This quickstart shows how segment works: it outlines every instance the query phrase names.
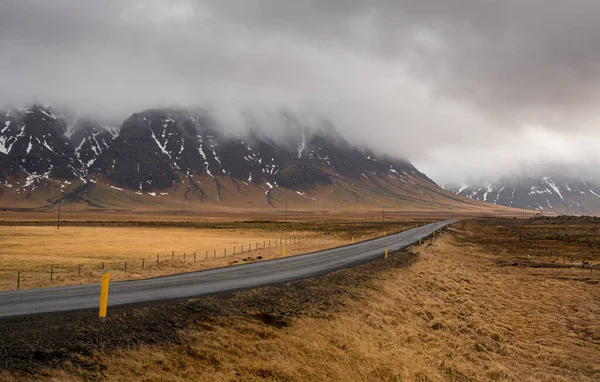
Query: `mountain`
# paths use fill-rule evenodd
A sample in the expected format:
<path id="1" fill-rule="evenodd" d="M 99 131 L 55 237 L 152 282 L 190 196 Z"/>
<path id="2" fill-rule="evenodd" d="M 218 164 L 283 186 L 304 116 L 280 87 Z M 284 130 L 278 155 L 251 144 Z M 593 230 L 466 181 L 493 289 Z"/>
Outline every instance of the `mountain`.
<path id="1" fill-rule="evenodd" d="M 317 128 L 304 127 L 288 114 L 281 127 L 284 138 L 273 138 L 258 126 L 253 126 L 243 135 L 231 136 L 207 112 L 175 109 L 152 109 L 133 114 L 123 122 L 120 128 L 108 127 L 93 119 L 85 118 L 69 121 L 45 105 L 38 104 L 26 109 L 11 108 L 3 111 L 0 122 L 0 207 L 50 208 L 60 201 L 82 204 L 91 208 L 180 208 L 192 205 L 201 208 L 279 208 L 288 201 L 298 208 L 344 209 L 348 210 L 386 206 L 419 210 L 482 209 L 482 203 L 470 201 L 443 190 L 407 161 L 379 155 L 350 143 L 328 122 Z"/>
<path id="2" fill-rule="evenodd" d="M 471 199 L 504 206 L 555 213 L 592 215 L 600 213 L 600 184 L 571 176 L 548 176 L 540 177 L 531 176 L 527 177 L 504 177 L 492 182 L 485 182 L 481 184 L 469 185 L 458 187 L 445 187 L 456 194 Z"/>
<path id="3" fill-rule="evenodd" d="M 102 125 L 93 119 L 84 118 L 78 120 L 67 134 L 74 148 L 75 154 L 77 158 L 82 165 L 85 172 L 89 170 L 100 155 L 110 147 L 113 140 L 118 134 L 118 129 L 110 128 Z"/>
<path id="4" fill-rule="evenodd" d="M 70 140 L 66 135 L 66 121 L 56 116 L 48 106 L 37 104 L 26 110 L 11 108 L 0 113 L 0 150 L 2 165 L 2 177 L 6 186 L 10 188 L 15 184 L 20 186 L 17 192 L 23 192 L 29 195 L 39 187 L 46 188 L 47 184 L 46 180 L 52 179 L 69 183 L 73 180 L 81 178 L 84 173 L 84 169 L 80 161 L 76 158 L 74 149 Z"/>

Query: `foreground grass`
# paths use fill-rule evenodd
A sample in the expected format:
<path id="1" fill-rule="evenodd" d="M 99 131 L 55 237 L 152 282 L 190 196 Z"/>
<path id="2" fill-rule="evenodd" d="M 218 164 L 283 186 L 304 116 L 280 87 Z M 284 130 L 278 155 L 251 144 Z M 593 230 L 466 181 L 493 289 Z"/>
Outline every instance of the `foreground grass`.
<path id="1" fill-rule="evenodd" d="M 312 314 L 309 308 L 294 321 L 278 325 L 256 318 L 256 313 L 228 315 L 190 325 L 178 333 L 180 341 L 169 344 L 144 345 L 130 349 L 96 352 L 91 361 L 104 365 L 100 375 L 107 380 L 200 380 L 208 381 L 251 380 L 302 381 L 322 380 L 343 381 L 417 380 L 422 381 L 600 381 L 600 305 L 599 274 L 589 274 L 589 270 L 515 267 L 500 266 L 498 261 L 516 255 L 499 252 L 492 246 L 467 240 L 484 232 L 482 223 L 466 222 L 416 250 L 419 260 L 407 268 L 387 268 L 374 272 L 366 284 L 346 285 L 347 294 L 336 295 L 340 304 L 329 311 L 324 304 L 315 308 L 320 314 Z M 79 366 L 66 363 L 62 371 L 50 370 L 34 377 L 51 380 L 76 380 L 86 378 Z M 331 291 L 337 291 L 335 278 L 330 278 Z M 285 306 L 285 301 L 279 301 L 277 310 Z M 11 374 L 5 374 L 5 379 L 11 380 Z"/>
<path id="2" fill-rule="evenodd" d="M 108 379 L 125 380 L 141 376 L 163 380 L 171 379 L 230 380 L 238 375 L 247 379 L 294 380 L 427 380 L 482 380 L 596 381 L 600 379 L 600 333 L 600 292 L 598 284 L 581 282 L 581 270 L 542 270 L 499 267 L 494 264 L 497 255 L 475 246 L 459 246 L 450 235 L 420 250 L 421 260 L 409 268 L 388 273 L 369 290 L 365 290 L 362 301 L 350 303 L 348 311 L 327 319 L 301 319 L 294 327 L 278 330 L 258 323 L 233 320 L 210 331 L 190 331 L 181 334 L 189 345 L 185 348 L 145 347 L 137 351 L 122 351 L 106 356 Z"/>

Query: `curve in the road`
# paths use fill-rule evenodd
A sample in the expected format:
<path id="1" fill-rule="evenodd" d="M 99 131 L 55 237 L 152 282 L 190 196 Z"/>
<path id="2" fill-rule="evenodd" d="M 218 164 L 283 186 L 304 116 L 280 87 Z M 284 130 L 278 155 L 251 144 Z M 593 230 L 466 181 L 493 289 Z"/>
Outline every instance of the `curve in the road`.
<path id="1" fill-rule="evenodd" d="M 205 296 L 212 294 L 252 288 L 316 276 L 351 267 L 381 257 L 386 247 L 392 252 L 400 250 L 412 245 L 436 231 L 456 221 L 447 220 L 422 226 L 391 235 L 351 245 L 321 251 L 309 254 L 235 266 L 140 280 L 110 283 L 109 306 L 114 306 L 147 302 Z M 0 292 L 0 317 L 9 317 L 92 308 L 98 307 L 100 287 L 98 283 L 85 285 Z"/>

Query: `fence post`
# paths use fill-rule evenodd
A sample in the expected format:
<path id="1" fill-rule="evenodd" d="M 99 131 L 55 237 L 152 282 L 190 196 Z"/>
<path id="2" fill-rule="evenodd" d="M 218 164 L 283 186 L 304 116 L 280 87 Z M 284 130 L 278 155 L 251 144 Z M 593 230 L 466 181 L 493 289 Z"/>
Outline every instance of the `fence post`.
<path id="1" fill-rule="evenodd" d="M 206 251 L 205 255 L 205 259 L 207 262 L 208 258 L 208 251 Z"/>
<path id="2" fill-rule="evenodd" d="M 213 255 L 213 259 L 216 259 L 216 250 L 214 250 Z"/>
<path id="3" fill-rule="evenodd" d="M 81 264 L 78 264 L 78 276 L 81 276 Z"/>
<path id="4" fill-rule="evenodd" d="M 53 268 L 51 265 L 50 274 L 50 280 L 53 281 Z"/>
<path id="5" fill-rule="evenodd" d="M 105 264 L 103 261 L 102 265 L 102 269 L 105 269 Z"/>
<path id="6" fill-rule="evenodd" d="M 159 254 L 157 253 L 156 259 L 156 263 L 159 264 Z"/>
<path id="7" fill-rule="evenodd" d="M 125 261 L 124 264 L 124 272 L 128 271 L 127 270 L 127 261 Z"/>
<path id="8" fill-rule="evenodd" d="M 142 262 L 142 269 L 146 268 L 145 267 L 145 260 L 143 257 Z"/>
<path id="9" fill-rule="evenodd" d="M 174 259 L 174 251 L 172 251 L 172 262 Z"/>
<path id="10" fill-rule="evenodd" d="M 20 283 L 21 273 L 19 270 L 18 272 L 17 285 L 17 289 L 21 288 L 20 287 Z"/>
<path id="11" fill-rule="evenodd" d="M 108 295 L 109 284 L 110 280 L 110 270 L 105 268 L 103 271 L 103 275 L 101 281 L 101 289 L 100 302 L 99 317 L 101 321 L 105 321 L 107 311 Z"/>
<path id="12" fill-rule="evenodd" d="M 186 253 L 184 252 L 183 256 L 184 260 L 184 264 L 186 261 Z"/>
<path id="13" fill-rule="evenodd" d="M 234 246 L 233 249 L 233 255 L 237 254 L 236 253 L 236 246 Z"/>
<path id="14" fill-rule="evenodd" d="M 196 252 L 194 252 L 194 263 L 196 263 Z"/>
<path id="15" fill-rule="evenodd" d="M 244 249 L 243 251 L 244 246 L 242 244 L 241 246 L 241 251 L 242 255 L 243 253 Z"/>
<path id="16" fill-rule="evenodd" d="M 271 241 L 269 238 L 268 243 L 270 249 L 271 246 Z"/>
<path id="17" fill-rule="evenodd" d="M 226 257 L 226 247 L 224 250 L 224 257 Z"/>

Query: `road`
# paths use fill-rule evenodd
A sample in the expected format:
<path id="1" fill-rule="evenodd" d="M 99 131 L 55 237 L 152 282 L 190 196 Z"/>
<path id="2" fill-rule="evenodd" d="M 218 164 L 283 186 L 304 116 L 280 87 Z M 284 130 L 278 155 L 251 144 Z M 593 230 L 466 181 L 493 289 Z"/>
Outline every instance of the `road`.
<path id="1" fill-rule="evenodd" d="M 419 238 L 424 238 L 443 227 L 456 221 L 447 220 L 426 225 L 376 239 L 308 254 L 241 265 L 141 280 L 117 282 L 111 283 L 109 294 L 109 307 L 155 301 L 180 299 L 205 296 L 213 294 L 251 288 L 312 277 L 351 267 L 382 257 L 386 247 L 391 252 L 403 249 L 418 242 Z M 99 304 L 100 284 L 95 284 L 73 286 L 0 292 L 0 317 L 9 317 L 92 308 L 97 308 Z"/>

